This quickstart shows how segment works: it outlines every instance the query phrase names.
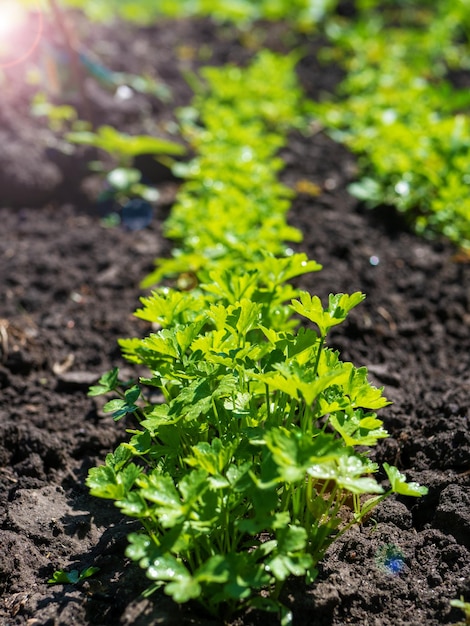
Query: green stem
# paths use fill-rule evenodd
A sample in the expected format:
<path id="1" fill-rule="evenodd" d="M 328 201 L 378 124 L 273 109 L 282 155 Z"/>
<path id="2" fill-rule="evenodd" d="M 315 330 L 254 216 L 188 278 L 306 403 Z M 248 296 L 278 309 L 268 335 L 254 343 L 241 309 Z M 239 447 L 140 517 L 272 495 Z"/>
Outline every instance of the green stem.
<path id="1" fill-rule="evenodd" d="M 319 340 L 319 343 L 317 351 L 316 359 L 314 367 L 314 375 L 316 378 L 318 371 L 319 363 L 322 351 L 326 337 L 326 335 L 322 335 Z"/>
<path id="2" fill-rule="evenodd" d="M 265 383 L 265 393 L 266 413 L 266 420 L 269 424 L 271 420 L 271 399 L 270 394 L 269 387 L 267 383 Z"/>
<path id="3" fill-rule="evenodd" d="M 295 420 L 294 420 L 298 406 L 298 402 L 293 398 L 292 397 L 290 404 L 289 412 L 286 419 L 284 421 L 284 426 L 287 428 L 293 424 Z"/>
<path id="4" fill-rule="evenodd" d="M 278 580 L 276 580 L 274 587 L 270 594 L 270 598 L 274 600 L 278 600 L 284 584 L 284 581 Z"/>
<path id="5" fill-rule="evenodd" d="M 214 398 L 213 397 L 211 402 L 212 404 L 213 411 L 217 425 L 218 435 L 226 434 L 222 432 L 222 427 L 216 402 Z"/>

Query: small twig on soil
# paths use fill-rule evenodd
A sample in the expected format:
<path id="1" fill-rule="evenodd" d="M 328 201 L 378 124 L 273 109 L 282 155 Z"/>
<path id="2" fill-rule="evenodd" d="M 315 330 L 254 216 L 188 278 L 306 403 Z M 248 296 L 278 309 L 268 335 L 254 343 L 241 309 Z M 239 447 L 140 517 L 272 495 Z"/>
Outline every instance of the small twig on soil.
<path id="1" fill-rule="evenodd" d="M 9 350 L 8 334 L 7 329 L 9 325 L 8 321 L 4 319 L 0 319 L 0 341 L 2 353 L 1 356 L 2 363 L 6 362 L 8 356 Z"/>
<path id="2" fill-rule="evenodd" d="M 392 332 L 396 332 L 397 328 L 397 326 L 391 315 L 384 307 L 380 306 L 377 308 L 377 312 L 388 322 L 390 329 Z"/>

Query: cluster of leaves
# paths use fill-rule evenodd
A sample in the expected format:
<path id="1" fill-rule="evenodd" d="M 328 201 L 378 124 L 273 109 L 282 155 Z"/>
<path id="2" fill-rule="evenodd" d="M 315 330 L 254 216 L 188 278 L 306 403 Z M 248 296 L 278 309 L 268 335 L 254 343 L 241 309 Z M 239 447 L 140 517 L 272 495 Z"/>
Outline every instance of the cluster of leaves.
<path id="1" fill-rule="evenodd" d="M 91 566 L 82 570 L 73 569 L 69 571 L 63 570 L 56 570 L 53 574 L 51 578 L 47 582 L 50 584 L 72 584 L 74 585 L 80 583 L 89 578 L 98 572 L 99 568 Z"/>
<path id="2" fill-rule="evenodd" d="M 165 276 L 186 274 L 191 283 L 196 272 L 203 267 L 223 265 L 227 267 L 254 262 L 260 257 L 260 241 L 264 250 L 276 255 L 286 253 L 285 241 L 301 241 L 301 233 L 286 224 L 285 216 L 289 208 L 292 191 L 278 181 L 276 174 L 284 163 L 275 155 L 285 142 L 284 132 L 288 127 L 300 122 L 301 96 L 294 69 L 297 59 L 294 54 L 282 56 L 263 49 L 246 69 L 230 65 L 222 68 L 206 68 L 201 71 L 207 87 L 195 100 L 192 107 L 181 112 L 182 133 L 198 155 L 188 164 L 178 164 L 174 172 L 186 178 L 171 214 L 165 225 L 165 235 L 176 242 L 171 258 L 158 260 L 156 269 L 144 282 L 144 286 L 156 284 Z"/>
<path id="3" fill-rule="evenodd" d="M 201 274 L 199 288 L 188 293 L 161 287 L 146 298 L 136 316 L 163 327 L 143 339 L 120 340 L 124 355 L 131 361 L 147 367 L 153 374 L 140 382 L 159 391 L 166 400 L 159 404 L 147 403 L 138 384 L 121 390 L 121 396 L 104 406 L 117 420 L 131 412 L 139 422 L 129 441 L 107 456 L 105 465 L 91 469 L 87 483 L 93 495 L 114 500 L 123 513 L 141 520 L 146 532 L 130 534 L 127 555 L 145 568 L 156 589 L 162 585 L 177 603 L 197 598 L 210 612 L 231 611 L 245 604 L 279 611 L 278 595 L 285 579 L 292 574 L 314 581 L 317 565 L 330 543 L 352 525 L 361 522 L 379 501 L 391 493 L 419 496 L 427 490 L 413 483 L 408 484 L 396 468 L 383 465 L 391 486 L 386 492 L 373 476 L 378 468 L 368 457 L 368 450 L 387 435 L 375 411 L 388 404 L 381 391 L 368 383 L 366 370 L 341 361 L 338 354 L 324 345 L 330 329 L 344 321 L 350 309 L 362 301 L 362 293 L 332 295 L 324 309 L 318 297 L 294 290 L 284 279 L 318 268 L 299 253 L 287 258 L 266 257 L 251 271 L 214 270 Z M 92 395 L 119 389 L 117 369 L 105 375 L 91 391 Z M 295 312 L 317 326 L 293 331 Z M 252 595 L 263 588 L 269 595 Z"/>
<path id="4" fill-rule="evenodd" d="M 330 24 L 329 33 L 335 45 L 334 53 L 347 68 L 348 75 L 341 85 L 335 103 L 328 100 L 314 107 L 314 112 L 327 127 L 333 130 L 334 137 L 344 142 L 359 155 L 363 178 L 351 188 L 352 192 L 373 206 L 385 203 L 396 207 L 408 215 L 419 233 L 430 235 L 441 233 L 463 248 L 470 248 L 470 203 L 468 191 L 470 182 L 469 95 L 452 87 L 445 78 L 449 68 L 469 66 L 470 58 L 463 44 L 459 42 L 463 34 L 467 35 L 470 25 L 467 2 L 437 2 L 418 7 L 402 7 L 401 26 L 386 26 L 387 13 L 371 13 L 351 25 L 336 21 Z"/>
<path id="5" fill-rule="evenodd" d="M 136 316 L 151 323 L 155 331 L 144 337 L 119 341 L 125 358 L 150 372 L 139 384 L 119 382 L 119 370 L 108 371 L 90 391 L 91 396 L 112 392 L 118 395 L 104 406 L 116 420 L 126 417 L 137 420 L 128 440 L 107 456 L 105 464 L 90 470 L 87 483 L 93 495 L 113 500 L 125 515 L 141 520 L 143 532 L 130 534 L 127 556 L 139 563 L 153 582 L 149 592 L 161 587 L 178 603 L 196 599 L 210 612 L 222 617 L 245 605 L 279 613 L 283 624 L 291 623 L 291 612 L 281 604 L 280 593 L 285 580 L 292 575 L 314 581 L 318 563 L 328 546 L 351 526 L 364 520 L 382 499 L 393 493 L 420 497 L 427 489 L 408 482 L 396 468 L 383 464 L 390 486 L 385 490 L 373 475 L 380 469 L 369 457 L 371 448 L 387 434 L 375 411 L 388 404 L 381 391 L 367 381 L 367 370 L 342 361 L 326 344 L 328 334 L 363 300 L 363 293 L 331 295 L 325 308 L 318 297 L 293 288 L 290 279 L 321 268 L 303 254 L 286 253 L 281 239 L 291 234 L 284 221 L 288 194 L 269 174 L 281 165 L 272 153 L 281 146 L 279 132 L 296 118 L 299 94 L 292 77 L 293 58 L 264 53 L 247 69 L 206 70 L 205 76 L 211 87 L 210 95 L 195 100 L 201 111 L 202 127 L 191 117 L 186 128 L 200 154 L 186 169 L 187 181 L 166 228 L 182 243 L 170 269 L 176 273 L 193 261 L 193 289 L 159 287 L 143 300 Z M 150 393 L 160 401 L 146 399 Z"/>

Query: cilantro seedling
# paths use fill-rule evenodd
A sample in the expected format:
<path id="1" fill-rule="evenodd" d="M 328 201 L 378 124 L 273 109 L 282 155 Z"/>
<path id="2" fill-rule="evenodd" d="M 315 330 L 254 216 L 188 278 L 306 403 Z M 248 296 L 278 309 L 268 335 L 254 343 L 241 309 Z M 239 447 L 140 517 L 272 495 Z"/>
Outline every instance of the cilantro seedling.
<path id="1" fill-rule="evenodd" d="M 455 626 L 466 626 L 470 624 L 470 602 L 465 602 L 463 597 L 460 597 L 460 599 L 455 599 L 450 601 L 451 606 L 461 609 L 465 615 L 465 621 L 455 624 Z"/>
<path id="2" fill-rule="evenodd" d="M 89 578 L 99 571 L 100 568 L 91 566 L 80 571 L 75 569 L 69 571 L 63 570 L 58 570 L 54 572 L 52 576 L 47 582 L 50 584 L 70 584 L 75 585 L 80 583 Z"/>

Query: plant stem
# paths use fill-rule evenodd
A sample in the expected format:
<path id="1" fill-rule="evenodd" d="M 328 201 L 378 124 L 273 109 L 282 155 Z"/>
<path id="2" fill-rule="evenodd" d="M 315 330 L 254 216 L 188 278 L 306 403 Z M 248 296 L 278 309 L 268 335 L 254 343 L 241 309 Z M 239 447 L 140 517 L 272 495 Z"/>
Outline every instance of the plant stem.
<path id="1" fill-rule="evenodd" d="M 315 364 L 314 369 L 314 376 L 317 376 L 319 364 L 320 359 L 322 350 L 323 348 L 326 337 L 326 335 L 322 335 L 319 340 L 319 344 L 318 346 Z"/>

